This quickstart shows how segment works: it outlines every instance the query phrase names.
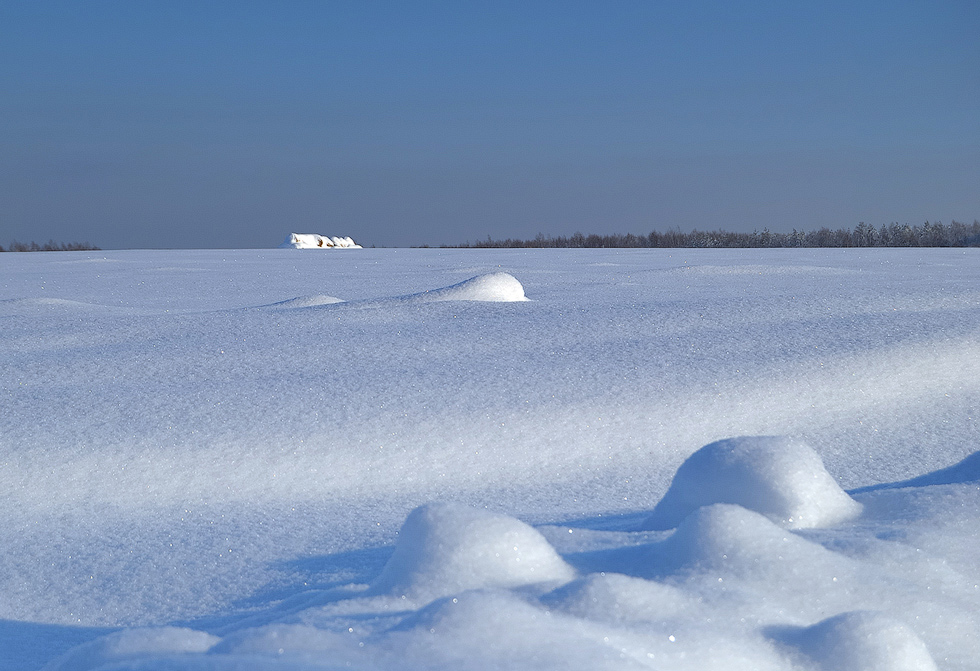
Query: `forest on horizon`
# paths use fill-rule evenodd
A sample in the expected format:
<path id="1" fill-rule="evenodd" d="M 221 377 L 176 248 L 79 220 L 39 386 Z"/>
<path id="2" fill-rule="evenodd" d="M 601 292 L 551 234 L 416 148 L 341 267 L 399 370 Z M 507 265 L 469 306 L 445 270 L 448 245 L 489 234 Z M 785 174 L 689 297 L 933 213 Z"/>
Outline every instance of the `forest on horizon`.
<path id="1" fill-rule="evenodd" d="M 516 239 L 495 240 L 489 237 L 484 241 L 442 246 L 450 248 L 805 248 L 884 247 L 980 247 L 980 220 L 967 224 L 953 220 L 950 224 L 928 221 L 921 225 L 900 224 L 894 223 L 877 227 L 860 222 L 854 229 L 841 228 L 834 230 L 825 227 L 810 232 L 794 230 L 790 233 L 771 232 L 767 229 L 750 233 L 729 232 L 724 230 L 702 231 L 695 229 L 687 233 L 676 230 L 661 232 L 655 230 L 647 235 L 625 234 L 611 234 L 605 235 L 576 233 L 570 236 L 548 237 L 540 233 L 532 240 Z"/>

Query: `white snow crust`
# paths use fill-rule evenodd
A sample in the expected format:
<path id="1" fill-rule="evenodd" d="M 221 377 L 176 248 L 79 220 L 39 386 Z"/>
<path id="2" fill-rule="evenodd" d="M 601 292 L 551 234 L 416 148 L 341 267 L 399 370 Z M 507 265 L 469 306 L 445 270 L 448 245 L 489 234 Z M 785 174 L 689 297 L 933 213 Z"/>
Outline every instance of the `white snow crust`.
<path id="1" fill-rule="evenodd" d="M 980 657 L 980 428 L 980 250 L 375 250 L 325 256 L 281 249 L 4 254 L 0 260 L 0 661 L 2 670 L 462 670 L 505 669 L 729 671 L 974 670 Z"/>

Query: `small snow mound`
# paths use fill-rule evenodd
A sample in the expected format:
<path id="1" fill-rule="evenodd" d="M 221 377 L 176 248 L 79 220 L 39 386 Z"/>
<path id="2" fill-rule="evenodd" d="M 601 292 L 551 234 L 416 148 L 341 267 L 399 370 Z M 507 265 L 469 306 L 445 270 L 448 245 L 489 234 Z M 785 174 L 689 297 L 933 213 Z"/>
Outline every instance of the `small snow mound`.
<path id="1" fill-rule="evenodd" d="M 818 567 L 841 570 L 846 559 L 773 523 L 767 517 L 734 504 L 712 504 L 698 509 L 684 520 L 670 537 L 652 548 L 651 563 L 663 573 L 670 573 L 679 569 L 724 570 L 743 575 L 756 574 L 771 577 L 781 575 L 783 567 L 790 574 L 794 574 L 800 565 L 806 565 L 810 573 L 816 573 Z M 794 579 L 799 580 L 802 576 L 796 575 Z"/>
<path id="2" fill-rule="evenodd" d="M 411 297 L 427 302 L 432 301 L 476 301 L 499 302 L 514 302 L 527 300 L 523 286 L 515 277 L 505 272 L 495 272 L 474 277 L 454 285 L 417 294 Z"/>
<path id="3" fill-rule="evenodd" d="M 854 611 L 844 613 L 822 621 L 799 632 L 798 648 L 828 671 L 935 671 L 937 667 L 923 641 L 906 625 L 880 612 L 868 611 Z"/>
<path id="4" fill-rule="evenodd" d="M 404 595 L 421 600 L 431 600 L 470 589 L 489 587 L 509 587 L 548 582 L 566 582 L 574 578 L 574 571 L 537 530 L 512 517 L 449 503 L 433 503 L 416 508 L 408 516 L 400 531 L 395 551 L 371 587 L 371 592 Z"/>
<path id="5" fill-rule="evenodd" d="M 221 640 L 217 637 L 197 630 L 173 627 L 144 628 L 124 629 L 73 648 L 44 668 L 48 671 L 85 671 L 128 660 L 144 660 L 148 657 L 206 652 Z"/>
<path id="6" fill-rule="evenodd" d="M 788 528 L 811 528 L 832 526 L 860 514 L 861 505 L 848 496 L 826 470 L 818 454 L 805 443 L 782 437 L 740 437 L 718 441 L 703 447 L 690 456 L 679 468 L 668 490 L 641 528 L 661 530 L 673 528 L 697 508 L 715 503 L 733 503 L 765 515 L 775 522 Z"/>
<path id="7" fill-rule="evenodd" d="M 542 603 L 552 610 L 563 612 L 581 618 L 606 622 L 628 622 L 660 620 L 690 612 L 694 606 L 693 599 L 679 588 L 650 580 L 617 573 L 594 573 L 560 587 L 541 598 Z"/>
<path id="8" fill-rule="evenodd" d="M 291 233 L 283 243 L 278 246 L 282 248 L 305 249 L 325 249 L 334 248 L 359 249 L 362 247 L 356 244 L 350 237 L 336 237 L 322 236 L 318 234 L 305 234 Z"/>

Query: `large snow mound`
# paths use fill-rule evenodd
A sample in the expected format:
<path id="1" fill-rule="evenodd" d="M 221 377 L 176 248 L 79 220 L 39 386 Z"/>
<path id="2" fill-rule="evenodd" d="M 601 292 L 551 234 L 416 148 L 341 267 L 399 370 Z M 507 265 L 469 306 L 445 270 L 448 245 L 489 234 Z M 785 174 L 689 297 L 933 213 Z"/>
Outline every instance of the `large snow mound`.
<path id="1" fill-rule="evenodd" d="M 776 638 L 795 645 L 824 671 L 935 671 L 937 667 L 925 644 L 907 625 L 880 612 L 870 611 L 854 611 L 840 614 L 822 621 L 810 627 Z"/>
<path id="2" fill-rule="evenodd" d="M 400 531 L 395 551 L 372 586 L 372 592 L 407 596 L 419 600 L 429 600 L 474 588 L 509 587 L 550 582 L 567 582 L 575 577 L 575 572 L 536 529 L 512 517 L 451 503 L 431 503 L 417 508 L 410 513 Z"/>
<path id="3" fill-rule="evenodd" d="M 328 249 L 332 248 L 361 249 L 362 247 L 354 242 L 352 238 L 348 237 L 336 237 L 324 236 L 317 234 L 305 234 L 291 233 L 279 247 L 283 248 L 306 249 Z"/>
<path id="4" fill-rule="evenodd" d="M 671 529 L 697 508 L 715 503 L 733 503 L 765 515 L 777 523 L 788 528 L 810 528 L 832 526 L 856 516 L 861 512 L 861 505 L 848 496 L 826 470 L 818 454 L 803 442 L 782 437 L 763 436 L 730 438 L 706 445 L 690 456 L 678 469 L 668 490 L 642 527 L 648 529 Z"/>

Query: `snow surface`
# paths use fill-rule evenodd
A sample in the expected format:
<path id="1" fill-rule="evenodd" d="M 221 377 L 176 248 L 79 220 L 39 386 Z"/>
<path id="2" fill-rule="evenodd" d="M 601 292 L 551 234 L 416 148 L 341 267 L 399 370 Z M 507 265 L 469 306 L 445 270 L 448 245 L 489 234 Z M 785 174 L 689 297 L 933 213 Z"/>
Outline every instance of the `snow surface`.
<path id="1" fill-rule="evenodd" d="M 980 669 L 980 431 L 980 255 L 977 250 L 370 250 L 351 255 L 297 255 L 289 250 L 84 252 L 0 255 L 0 665 L 0 669 L 727 669 Z"/>

